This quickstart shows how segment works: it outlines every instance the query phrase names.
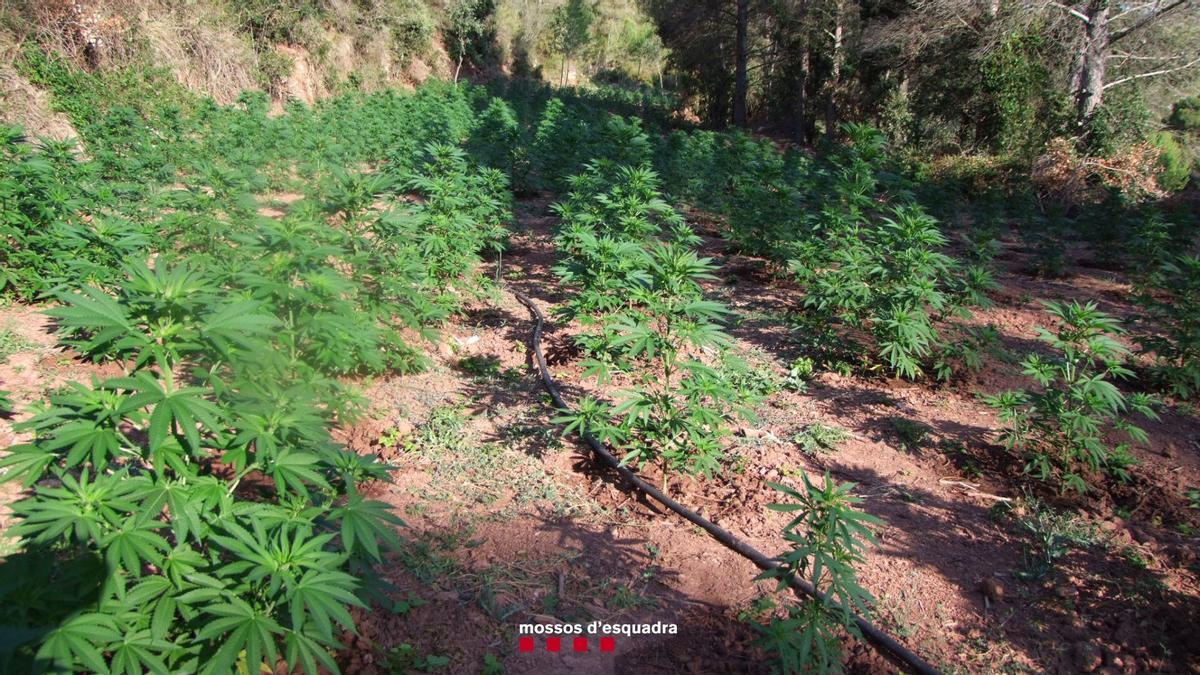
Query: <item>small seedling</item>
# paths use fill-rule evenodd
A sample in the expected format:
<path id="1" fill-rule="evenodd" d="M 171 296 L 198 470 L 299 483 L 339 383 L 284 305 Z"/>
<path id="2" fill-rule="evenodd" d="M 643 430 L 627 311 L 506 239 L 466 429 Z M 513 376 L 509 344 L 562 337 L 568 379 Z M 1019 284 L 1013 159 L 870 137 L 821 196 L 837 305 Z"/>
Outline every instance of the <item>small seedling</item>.
<path id="1" fill-rule="evenodd" d="M 839 427 L 827 425 L 817 422 L 805 426 L 801 431 L 794 435 L 792 439 L 806 455 L 813 455 L 831 453 L 836 452 L 840 444 L 852 438 L 849 432 Z"/>
<path id="2" fill-rule="evenodd" d="M 8 358 L 17 353 L 28 350 L 36 346 L 36 344 L 16 332 L 9 327 L 0 327 L 0 363 L 6 362 Z"/>
<path id="3" fill-rule="evenodd" d="M 475 377 L 488 379 L 496 377 L 500 375 L 502 371 L 500 360 L 498 357 L 490 355 L 474 355 L 460 359 L 456 365 L 459 369 Z"/>
<path id="4" fill-rule="evenodd" d="M 403 599 L 396 600 L 393 604 L 392 612 L 402 616 L 407 614 L 414 609 L 422 606 L 428 604 L 424 599 L 410 593 Z"/>
<path id="5" fill-rule="evenodd" d="M 1069 553 L 1072 548 L 1089 546 L 1097 542 L 1099 538 L 1095 528 L 1073 514 L 1055 511 L 1036 499 L 1030 498 L 1025 500 L 1024 508 L 1025 514 L 1017 519 L 1017 525 L 1030 539 L 1023 552 L 1024 567 L 1016 573 L 1019 578 L 1031 581 L 1043 579 L 1054 571 L 1059 561 Z"/>
<path id="6" fill-rule="evenodd" d="M 927 440 L 930 429 L 927 425 L 907 418 L 894 416 L 887 419 L 894 435 L 900 443 L 903 449 L 909 452 L 918 452 Z"/>
<path id="7" fill-rule="evenodd" d="M 789 367 L 782 384 L 783 388 L 789 391 L 800 393 L 806 392 L 815 370 L 815 363 L 810 357 L 799 357 Z"/>
<path id="8" fill-rule="evenodd" d="M 386 656 L 387 664 L 392 672 L 413 672 L 430 673 L 444 670 L 450 663 L 450 658 L 445 656 L 423 654 L 411 644 L 404 643 L 391 649 Z"/>
<path id="9" fill-rule="evenodd" d="M 963 473 L 967 478 L 979 478 L 983 472 L 982 467 L 977 460 L 969 451 L 965 443 L 957 440 L 943 441 L 938 447 L 940 451 L 947 455 Z"/>
<path id="10" fill-rule="evenodd" d="M 495 654 L 488 653 L 484 657 L 483 665 L 480 671 L 480 675 L 502 675 L 506 672 L 502 662 Z"/>

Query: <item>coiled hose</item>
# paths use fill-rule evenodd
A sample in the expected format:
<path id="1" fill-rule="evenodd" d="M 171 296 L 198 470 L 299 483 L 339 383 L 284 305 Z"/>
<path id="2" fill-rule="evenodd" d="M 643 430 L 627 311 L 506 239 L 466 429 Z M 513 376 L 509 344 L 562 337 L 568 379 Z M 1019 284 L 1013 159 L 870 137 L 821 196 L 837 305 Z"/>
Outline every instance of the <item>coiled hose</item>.
<path id="1" fill-rule="evenodd" d="M 723 545 L 747 559 L 763 571 L 779 568 L 779 563 L 760 552 L 728 531 L 718 526 L 684 506 L 645 481 L 624 465 L 595 437 L 583 433 L 583 438 L 598 458 L 634 487 L 662 504 L 686 520 L 702 529 Z M 863 636 L 885 656 L 905 670 L 922 675 L 940 675 L 938 670 L 893 638 L 857 614 L 853 614 L 854 621 Z M 536 323 L 531 337 L 534 359 L 544 386 L 558 408 L 566 410 L 567 406 L 545 360 L 541 342 L 545 318 L 543 313 L 529 297 L 519 291 L 509 288 L 514 296 L 529 309 Z M 837 604 L 827 599 L 826 595 L 804 579 L 791 575 L 787 579 L 794 592 L 806 595 L 831 604 Z"/>

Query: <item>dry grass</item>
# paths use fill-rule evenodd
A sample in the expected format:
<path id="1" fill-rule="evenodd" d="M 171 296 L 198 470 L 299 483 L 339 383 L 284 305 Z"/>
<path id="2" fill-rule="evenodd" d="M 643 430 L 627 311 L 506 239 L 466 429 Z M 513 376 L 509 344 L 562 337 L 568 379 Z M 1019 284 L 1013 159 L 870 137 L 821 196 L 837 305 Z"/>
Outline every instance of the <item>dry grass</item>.
<path id="1" fill-rule="evenodd" d="M 22 126 L 30 136 L 61 140 L 76 137 L 77 133 L 68 118 L 63 114 L 53 110 L 50 95 L 35 86 L 20 74 L 12 64 L 19 51 L 19 44 L 13 41 L 10 36 L 0 35 L 0 122 Z"/>
<path id="2" fill-rule="evenodd" d="M 156 63 L 170 68 L 182 85 L 191 90 L 211 96 L 220 103 L 232 103 L 242 91 L 257 88 L 257 56 L 247 40 L 237 35 L 227 19 L 201 4 L 183 5 L 172 3 L 172 7 L 147 5 L 142 11 L 138 29 L 147 41 Z"/>
<path id="3" fill-rule="evenodd" d="M 0 119 L 5 123 L 19 125 L 31 136 L 60 140 L 76 137 L 77 133 L 68 118 L 52 109 L 50 95 L 40 90 L 19 74 L 9 61 L 0 62 Z"/>
<path id="4" fill-rule="evenodd" d="M 150 63 L 169 69 L 183 86 L 225 104 L 234 102 L 242 91 L 261 88 L 258 54 L 247 37 L 239 34 L 227 6 L 213 0 L 203 0 L 184 3 L 168 0 L 0 0 L 0 119 L 21 124 L 35 134 L 61 139 L 75 135 L 67 119 L 50 111 L 48 97 L 19 75 L 11 65 L 22 44 L 35 43 L 89 69 L 106 69 Z M 362 10 L 350 0 L 329 0 L 325 25 L 313 23 L 306 32 L 312 39 L 297 45 L 275 45 L 292 60 L 293 70 L 275 94 L 280 98 L 294 98 L 310 103 L 330 95 L 334 86 L 354 72 L 367 90 L 418 83 L 433 76 L 449 77 L 449 57 L 437 40 L 427 56 L 403 68 L 396 60 L 389 40 L 379 34 L 377 21 L 364 20 Z"/>

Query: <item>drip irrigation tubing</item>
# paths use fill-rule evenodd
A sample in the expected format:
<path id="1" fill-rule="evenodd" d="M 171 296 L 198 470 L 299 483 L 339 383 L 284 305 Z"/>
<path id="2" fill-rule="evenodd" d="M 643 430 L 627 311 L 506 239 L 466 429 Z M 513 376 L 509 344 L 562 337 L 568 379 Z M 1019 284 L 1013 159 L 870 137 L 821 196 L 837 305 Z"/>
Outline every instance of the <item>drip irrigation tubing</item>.
<path id="1" fill-rule="evenodd" d="M 681 517 L 704 530 L 721 544 L 752 562 L 759 569 L 766 571 L 779 568 L 780 563 L 757 550 L 728 531 L 716 525 L 673 499 L 638 476 L 615 457 L 602 442 L 589 434 L 581 435 L 597 457 L 634 487 L 662 504 Z M 878 649 L 882 654 L 907 671 L 923 675 L 941 675 L 937 669 L 889 635 L 859 615 L 852 613 L 854 622 L 864 638 Z M 530 298 L 522 292 L 509 288 L 515 297 L 529 309 L 536 323 L 531 338 L 534 359 L 543 384 L 557 407 L 563 410 L 569 409 L 550 371 L 543 353 L 541 341 L 545 319 L 544 314 Z M 795 575 L 789 575 L 786 580 L 795 593 L 806 595 L 836 607 L 836 604 L 807 581 Z"/>

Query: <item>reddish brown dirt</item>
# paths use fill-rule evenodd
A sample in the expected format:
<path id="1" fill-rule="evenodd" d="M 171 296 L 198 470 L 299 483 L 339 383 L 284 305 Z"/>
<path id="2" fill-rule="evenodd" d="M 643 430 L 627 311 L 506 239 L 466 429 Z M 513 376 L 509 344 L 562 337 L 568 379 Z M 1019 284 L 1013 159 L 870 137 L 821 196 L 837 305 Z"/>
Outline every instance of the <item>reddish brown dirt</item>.
<path id="1" fill-rule="evenodd" d="M 1200 484 L 1200 418 L 1177 406 L 1146 427 L 1152 438 L 1129 485 L 1108 484 L 1088 498 L 1065 500 L 1024 478 L 1018 461 L 997 444 L 998 421 L 976 395 L 1024 385 L 1016 366 L 994 360 L 974 379 L 945 386 L 823 373 L 803 393 L 775 392 L 727 443 L 734 469 L 715 479 L 671 478 L 671 493 L 763 551 L 781 551 L 783 517 L 764 508 L 777 499 L 767 481 L 798 485 L 802 474 L 856 482 L 863 509 L 885 522 L 859 576 L 878 601 L 874 621 L 946 672 L 1200 672 L 1200 648 L 1192 634 L 1200 613 L 1196 560 L 1198 517 L 1181 493 Z M 428 657 L 445 657 L 441 672 L 478 673 L 494 660 L 508 673 L 691 673 L 768 672 L 752 628 L 738 617 L 764 596 L 785 602 L 749 563 L 624 487 L 593 465 L 581 444 L 559 437 L 527 352 L 532 320 L 507 289 L 479 300 L 441 332 L 428 373 L 364 382 L 372 413 L 338 437 L 361 452 L 378 452 L 398 467 L 395 483 L 371 488 L 406 521 L 405 545 L 378 568 L 380 579 L 391 584 L 389 604 L 360 614 L 361 636 L 350 637 L 340 659 L 348 673 L 419 672 Z M 975 315 L 974 323 L 996 325 L 1006 348 L 1019 354 L 1038 348 L 1035 328 L 1046 320 L 1038 300 L 1091 299 L 1119 317 L 1133 316 L 1128 283 L 1117 273 L 1081 268 L 1064 280 L 1028 277 L 1026 253 L 1010 242 L 1001 258 L 994 306 Z M 797 291 L 770 277 L 761 261 L 734 254 L 707 228 L 701 228 L 725 279 L 711 289 L 740 316 L 730 330 L 740 352 L 763 369 L 782 374 L 800 348 L 781 317 L 796 306 Z M 0 364 L 0 385 L 26 404 L 67 379 L 84 379 L 95 369 L 54 348 L 49 323 L 30 308 L 0 311 L 37 345 Z M 519 204 L 519 226 L 504 260 L 506 287 L 527 293 L 547 311 L 566 298 L 553 273 L 552 221 L 543 199 Z M 614 654 L 516 653 L 519 624 L 600 620 L 611 622 L 674 622 L 680 629 L 674 637 L 621 637 Z M 1037 581 L 1021 578 L 1034 538 L 1020 526 L 1031 498 L 1081 515 L 1081 527 L 1094 529 L 1093 544 L 1070 547 L 1051 572 Z M 599 387 L 583 378 L 570 338 L 579 326 L 549 325 L 545 341 L 568 401 Z M 791 438 L 814 421 L 844 428 L 854 436 L 829 454 L 805 455 Z M 415 450 L 439 411 L 454 410 L 463 424 L 452 449 L 432 453 Z M 850 666 L 854 672 L 897 672 L 866 646 L 849 644 Z M 918 423 L 926 432 L 911 445 L 900 438 L 897 419 Z M 0 421 L 0 448 L 16 440 L 8 423 Z M 1006 510 L 998 498 L 1018 500 Z"/>
<path id="2" fill-rule="evenodd" d="M 972 380 L 942 387 L 877 378 L 820 375 L 806 393 L 776 392 L 730 442 L 729 452 L 741 455 L 740 469 L 713 480 L 671 479 L 672 494 L 764 551 L 780 551 L 782 520 L 764 507 L 777 499 L 765 482 L 798 483 L 801 472 L 857 482 L 864 509 L 885 521 L 861 574 L 862 583 L 879 599 L 875 620 L 935 664 L 951 672 L 1036 671 L 1185 672 L 1198 666 L 1189 628 L 1197 618 L 1196 540 L 1172 528 L 1200 525 L 1181 493 L 1200 482 L 1200 419 L 1172 409 L 1147 427 L 1153 441 L 1136 452 L 1140 462 L 1130 486 L 1110 485 L 1087 499 L 1063 500 L 1021 476 L 1019 462 L 996 444 L 996 415 L 975 396 L 1025 384 L 1015 365 L 996 362 Z M 593 466 L 577 443 L 555 444 L 504 434 L 505 428 L 545 427 L 551 415 L 526 355 L 531 319 L 510 293 L 504 293 L 447 330 L 436 368 L 424 376 L 377 384 L 376 403 L 395 412 L 399 428 L 417 433 L 431 400 L 467 400 L 476 438 L 500 440 L 533 455 L 550 480 L 582 494 L 600 513 L 578 518 L 553 515 L 554 504 L 537 500 L 513 511 L 511 493 L 489 504 L 422 505 L 413 529 L 430 534 L 472 523 L 468 549 L 445 553 L 466 569 L 433 581 L 434 588 L 458 588 L 454 598 L 432 599 L 448 625 L 460 626 L 463 604 L 486 608 L 488 652 L 502 660 L 508 672 L 756 672 L 762 669 L 752 630 L 737 617 L 756 597 L 773 594 L 771 585 L 753 582 L 754 567 L 677 519 L 629 493 Z M 1039 348 L 1035 328 L 1047 320 L 1039 300 L 1091 299 L 1119 317 L 1133 316 L 1128 284 L 1115 273 L 1082 268 L 1065 280 L 1043 280 L 1027 276 L 1025 254 L 1012 244 L 1001 257 L 995 304 L 972 321 L 997 326 L 1006 348 L 1018 354 Z M 795 305 L 796 291 L 772 280 L 761 262 L 730 253 L 711 236 L 705 246 L 728 277 L 712 289 L 743 317 L 731 330 L 740 352 L 777 373 L 799 352 L 780 317 Z M 679 622 L 683 634 L 671 639 L 636 637 L 619 640 L 615 659 L 593 654 L 583 659 L 515 654 L 517 623 L 579 617 L 614 616 Z M 1007 513 L 995 498 L 1039 498 L 1061 509 L 1077 509 L 1096 533 L 1094 545 L 1073 547 L 1044 579 L 1022 580 L 1032 539 L 1018 524 L 1026 505 Z M 550 310 L 565 297 L 553 274 L 552 224 L 541 202 L 526 202 L 507 262 L 507 284 Z M 551 561 L 564 554 L 572 558 L 554 573 L 543 569 L 525 588 L 511 589 L 513 614 L 507 617 L 476 592 L 456 586 L 453 577 L 478 579 L 521 560 Z M 544 342 L 569 399 L 598 387 L 582 378 L 570 340 L 577 326 L 551 325 Z M 854 435 L 833 453 L 807 457 L 788 439 L 813 421 L 845 428 Z M 410 513 L 434 479 L 427 470 L 406 469 L 384 498 Z M 463 356 L 491 357 L 522 374 L 516 381 L 481 383 L 453 367 Z M 439 654 L 426 623 L 388 620 L 393 629 L 374 636 L 384 646 L 407 642 Z M 645 578 L 638 607 L 622 609 L 604 582 Z M 895 671 L 866 647 L 851 648 L 851 668 L 861 671 Z M 483 663 L 478 648 L 450 648 L 452 671 L 472 672 Z M 928 429 L 916 447 L 907 448 L 897 435 L 895 417 L 916 422 Z M 1004 596 L 993 603 L 981 591 L 984 580 Z M 376 427 L 358 439 L 372 447 Z M 549 595 L 557 597 L 553 612 L 543 605 Z"/>
<path id="3" fill-rule="evenodd" d="M 101 378 L 121 375 L 120 366 L 115 364 L 98 365 L 80 360 L 76 354 L 56 346 L 53 321 L 38 308 L 19 305 L 0 308 L 0 331 L 8 331 L 18 341 L 21 349 L 3 359 L 0 354 L 0 389 L 9 392 L 16 413 L 10 417 L 0 416 L 0 450 L 28 440 L 28 434 L 16 432 L 12 426 L 31 416 L 27 409 L 29 405 L 42 399 L 47 392 L 73 381 L 86 381 L 94 375 Z M 20 493 L 20 485 L 12 482 L 0 483 L 0 534 L 10 526 L 10 515 L 7 507 Z M 4 552 L 4 543 L 0 538 L 0 552 Z"/>

